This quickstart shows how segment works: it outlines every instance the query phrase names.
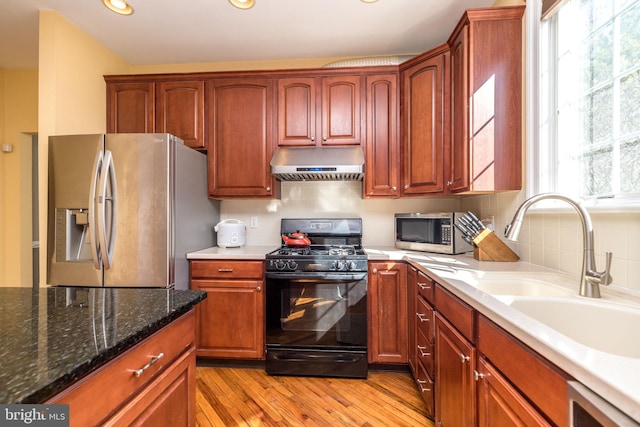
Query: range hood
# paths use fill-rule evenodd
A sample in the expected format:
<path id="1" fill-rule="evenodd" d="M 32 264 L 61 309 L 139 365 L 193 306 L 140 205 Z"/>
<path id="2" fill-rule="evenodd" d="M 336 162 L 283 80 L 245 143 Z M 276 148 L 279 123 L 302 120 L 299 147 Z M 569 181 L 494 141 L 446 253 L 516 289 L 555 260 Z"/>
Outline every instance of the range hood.
<path id="1" fill-rule="evenodd" d="M 362 147 L 289 147 L 276 149 L 270 163 L 272 175 L 283 181 L 362 181 L 364 174 L 364 153 Z"/>

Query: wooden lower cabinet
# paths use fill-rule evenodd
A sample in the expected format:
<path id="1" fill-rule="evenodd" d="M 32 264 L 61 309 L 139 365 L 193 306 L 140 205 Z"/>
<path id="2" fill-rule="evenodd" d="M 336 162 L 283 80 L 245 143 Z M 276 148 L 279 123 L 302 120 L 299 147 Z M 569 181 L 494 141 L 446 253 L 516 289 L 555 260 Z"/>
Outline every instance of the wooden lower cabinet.
<path id="1" fill-rule="evenodd" d="M 551 426 L 521 394 L 485 359 L 479 358 L 478 362 L 477 383 L 477 395 L 478 427 L 485 427 L 499 426 L 504 427 L 515 426 Z"/>
<path id="2" fill-rule="evenodd" d="M 368 327 L 368 355 L 369 363 L 389 363 L 406 364 L 408 360 L 408 347 L 407 340 L 408 334 L 406 264 L 399 262 L 370 262 L 369 266 L 368 301 L 369 318 Z"/>
<path id="3" fill-rule="evenodd" d="M 207 298 L 197 306 L 197 333 L 196 344 L 198 357 L 246 359 L 264 359 L 264 315 L 264 263 L 260 261 L 205 261 L 191 261 L 191 289 L 207 291 Z"/>
<path id="4" fill-rule="evenodd" d="M 54 404 L 68 404 L 70 409 L 70 427 L 83 427 L 97 425 L 120 426 L 195 426 L 195 394 L 196 390 L 195 377 L 195 314 L 192 310 L 180 318 L 152 335 L 118 357 L 47 401 Z M 139 370 L 139 375 L 134 374 L 134 370 Z"/>
<path id="5" fill-rule="evenodd" d="M 436 335 L 435 354 L 436 377 L 437 387 L 435 395 L 435 413 L 436 425 L 445 427 L 464 426 L 473 426 L 475 422 L 475 386 L 474 375 L 476 354 L 473 345 L 437 312 L 435 318 Z"/>

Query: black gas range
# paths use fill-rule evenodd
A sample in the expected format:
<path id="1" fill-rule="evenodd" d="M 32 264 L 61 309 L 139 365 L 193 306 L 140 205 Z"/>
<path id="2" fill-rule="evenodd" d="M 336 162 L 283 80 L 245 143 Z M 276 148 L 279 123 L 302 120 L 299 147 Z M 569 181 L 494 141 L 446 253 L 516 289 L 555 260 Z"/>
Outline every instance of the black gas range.
<path id="1" fill-rule="evenodd" d="M 282 247 L 266 255 L 266 321 L 267 355 L 265 365 L 267 373 L 275 375 L 327 376 L 362 378 L 367 377 L 367 310 L 366 306 L 367 282 L 367 256 L 362 247 L 362 220 L 358 218 L 333 218 L 329 219 L 281 219 L 281 233 L 292 244 L 283 243 Z"/>

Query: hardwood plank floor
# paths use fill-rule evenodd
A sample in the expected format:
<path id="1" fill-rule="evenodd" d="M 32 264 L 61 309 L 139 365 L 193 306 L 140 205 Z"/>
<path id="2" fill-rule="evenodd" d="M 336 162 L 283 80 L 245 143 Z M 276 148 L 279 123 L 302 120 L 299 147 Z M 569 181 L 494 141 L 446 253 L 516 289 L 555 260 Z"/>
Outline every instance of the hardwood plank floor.
<path id="1" fill-rule="evenodd" d="M 405 373 L 371 372 L 366 380 L 356 379 L 274 376 L 268 376 L 262 368 L 213 367 L 199 366 L 196 370 L 197 385 L 196 398 L 196 425 L 200 427 L 217 426 L 365 426 L 369 427 L 386 426 L 435 426 L 426 416 L 426 410 L 411 376 Z"/>

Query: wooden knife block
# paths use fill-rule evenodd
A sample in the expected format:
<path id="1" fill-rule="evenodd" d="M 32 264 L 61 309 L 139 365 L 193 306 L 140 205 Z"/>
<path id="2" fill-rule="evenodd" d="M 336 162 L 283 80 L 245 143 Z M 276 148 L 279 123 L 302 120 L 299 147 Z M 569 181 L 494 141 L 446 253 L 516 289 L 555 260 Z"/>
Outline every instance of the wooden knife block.
<path id="1" fill-rule="evenodd" d="M 474 253 L 474 259 L 482 261 L 506 261 L 511 262 L 520 260 L 519 256 L 515 253 L 489 229 L 484 229 L 478 236 L 473 239 L 473 243 L 475 244 Z"/>

